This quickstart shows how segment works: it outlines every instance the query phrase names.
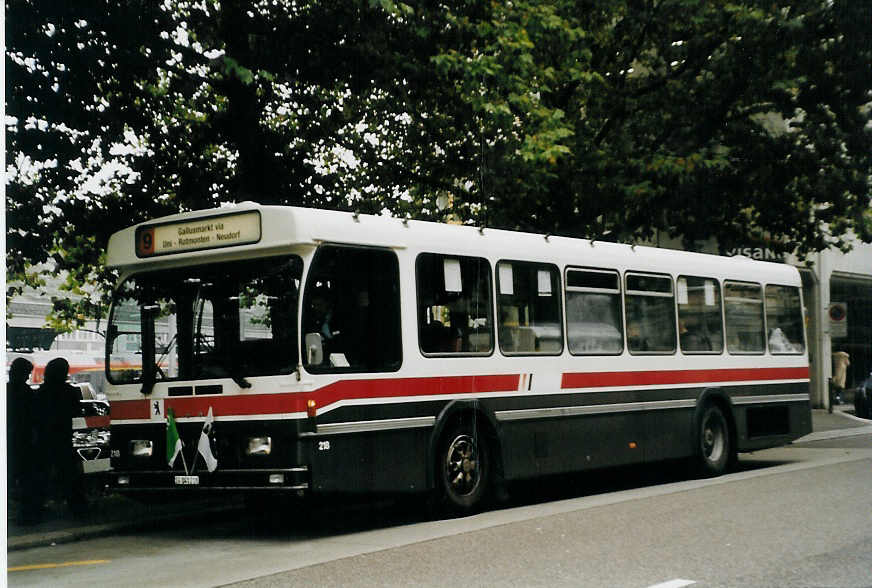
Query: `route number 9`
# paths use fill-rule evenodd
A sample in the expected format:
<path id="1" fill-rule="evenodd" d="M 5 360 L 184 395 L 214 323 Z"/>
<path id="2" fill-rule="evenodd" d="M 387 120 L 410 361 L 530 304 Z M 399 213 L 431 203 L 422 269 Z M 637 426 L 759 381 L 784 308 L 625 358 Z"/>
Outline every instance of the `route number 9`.
<path id="1" fill-rule="evenodd" d="M 155 251 L 154 234 L 154 228 L 146 228 L 148 229 L 143 229 L 138 232 L 137 243 L 137 255 L 141 257 L 153 255 Z"/>

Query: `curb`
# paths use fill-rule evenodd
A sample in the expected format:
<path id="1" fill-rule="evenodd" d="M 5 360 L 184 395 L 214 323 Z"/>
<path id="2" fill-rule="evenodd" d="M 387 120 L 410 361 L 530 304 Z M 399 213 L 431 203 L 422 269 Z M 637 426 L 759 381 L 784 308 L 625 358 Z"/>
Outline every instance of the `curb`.
<path id="1" fill-rule="evenodd" d="M 826 431 L 814 432 L 793 441 L 792 444 L 796 444 L 824 440 L 864 435 L 872 434 L 872 425 L 864 426 L 843 429 L 838 429 Z"/>
<path id="2" fill-rule="evenodd" d="M 855 436 L 867 434 L 872 434 L 872 420 L 860 418 L 850 413 L 837 408 L 827 415 L 838 418 L 843 418 L 858 423 L 863 423 L 859 426 L 851 425 L 845 428 L 837 428 L 821 431 L 813 432 L 803 437 L 792 442 L 793 444 Z"/>
<path id="3" fill-rule="evenodd" d="M 833 414 L 837 414 L 842 417 L 858 422 L 866 424 L 872 426 L 872 421 L 869 419 L 862 418 L 850 413 L 842 411 L 834 411 Z"/>

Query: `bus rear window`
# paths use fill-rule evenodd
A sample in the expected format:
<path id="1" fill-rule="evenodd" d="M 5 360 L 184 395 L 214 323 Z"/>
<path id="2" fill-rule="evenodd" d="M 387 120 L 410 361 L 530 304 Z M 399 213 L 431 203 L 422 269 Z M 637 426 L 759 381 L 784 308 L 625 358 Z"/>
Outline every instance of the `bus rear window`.
<path id="1" fill-rule="evenodd" d="M 768 331 L 768 342 L 770 352 L 774 354 L 799 354 L 804 352 L 805 348 L 803 332 L 804 328 L 802 307 L 799 289 L 795 287 L 772 285 L 767 285 L 765 291 L 766 322 Z"/>

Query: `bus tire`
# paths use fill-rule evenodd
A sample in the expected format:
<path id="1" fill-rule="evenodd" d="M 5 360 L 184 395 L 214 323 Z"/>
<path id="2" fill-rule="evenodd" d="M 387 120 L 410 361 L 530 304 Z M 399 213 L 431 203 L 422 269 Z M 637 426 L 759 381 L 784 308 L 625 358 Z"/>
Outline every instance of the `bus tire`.
<path id="1" fill-rule="evenodd" d="M 450 515 L 467 515 L 477 510 L 482 504 L 487 493 L 491 475 L 491 458 L 487 441 L 474 417 L 467 422 L 458 421 L 448 426 L 441 438 L 437 455 L 437 491 L 441 505 Z"/>
<path id="2" fill-rule="evenodd" d="M 714 477 L 724 474 L 732 462 L 731 457 L 734 453 L 733 442 L 728 421 L 722 409 L 718 404 L 710 403 L 704 409 L 698 425 L 697 450 L 697 469 L 699 474 L 705 477 Z"/>

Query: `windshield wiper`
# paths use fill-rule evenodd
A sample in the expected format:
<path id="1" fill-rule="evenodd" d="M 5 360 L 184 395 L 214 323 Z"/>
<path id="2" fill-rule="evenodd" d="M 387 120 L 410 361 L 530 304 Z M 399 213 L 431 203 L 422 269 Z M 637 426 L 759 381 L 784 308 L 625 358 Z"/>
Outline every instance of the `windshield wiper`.
<path id="1" fill-rule="evenodd" d="M 245 389 L 253 387 L 252 385 L 240 372 L 239 366 L 233 362 L 231 369 L 229 370 L 231 379 L 241 388 Z"/>
<path id="2" fill-rule="evenodd" d="M 160 371 L 162 376 L 165 377 L 160 367 L 160 365 L 170 352 L 177 339 L 177 334 L 174 334 L 161 355 L 155 362 L 156 367 L 158 371 Z"/>
<path id="3" fill-rule="evenodd" d="M 244 389 L 251 388 L 252 384 L 243 376 L 234 374 L 231 374 L 231 378 L 239 387 Z"/>

